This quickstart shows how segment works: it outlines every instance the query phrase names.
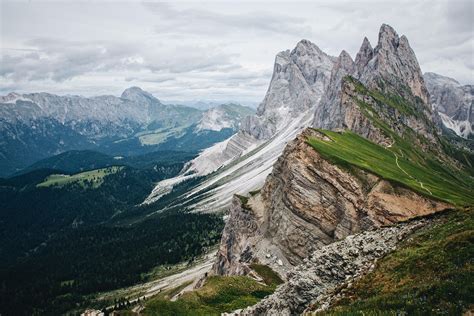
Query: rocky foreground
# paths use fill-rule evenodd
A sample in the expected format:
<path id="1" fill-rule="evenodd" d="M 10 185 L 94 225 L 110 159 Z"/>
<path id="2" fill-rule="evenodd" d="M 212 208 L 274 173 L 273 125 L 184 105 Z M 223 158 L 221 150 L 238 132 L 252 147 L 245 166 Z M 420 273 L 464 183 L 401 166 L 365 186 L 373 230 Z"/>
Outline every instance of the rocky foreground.
<path id="1" fill-rule="evenodd" d="M 321 309 L 327 308 L 335 297 L 327 294 L 339 287 L 351 285 L 354 279 L 366 273 L 374 268 L 374 263 L 380 258 L 396 249 L 398 243 L 415 231 L 431 224 L 432 220 L 428 219 L 422 219 L 392 226 L 368 231 L 347 237 L 341 241 L 333 243 L 313 252 L 302 264 L 297 266 L 287 274 L 288 281 L 273 294 L 260 302 L 256 305 L 240 311 L 236 311 L 233 315 L 294 315 L 303 313 L 311 304 L 321 305 Z"/>

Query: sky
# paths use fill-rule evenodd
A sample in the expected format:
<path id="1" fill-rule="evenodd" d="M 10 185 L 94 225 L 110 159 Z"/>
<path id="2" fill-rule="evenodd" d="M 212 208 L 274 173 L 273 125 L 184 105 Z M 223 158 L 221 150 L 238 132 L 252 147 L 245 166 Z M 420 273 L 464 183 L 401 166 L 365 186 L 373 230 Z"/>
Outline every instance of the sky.
<path id="1" fill-rule="evenodd" d="M 299 39 L 309 39 L 328 54 L 337 56 L 344 48 L 354 59 L 365 35 L 375 47 L 379 29 L 382 23 L 390 24 L 400 35 L 405 34 L 416 54 L 423 72 L 434 72 L 454 78 L 463 84 L 474 84 L 474 1 L 453 0 L 449 1 L 285 1 L 192 1 L 154 2 L 132 1 L 16 1 L 0 0 L 0 94 L 42 91 L 59 94 L 77 94 L 87 96 L 105 94 L 120 95 L 123 90 L 131 86 L 139 86 L 163 100 L 191 101 L 196 100 L 259 102 L 263 99 L 271 78 L 275 55 L 281 51 L 294 48 Z"/>

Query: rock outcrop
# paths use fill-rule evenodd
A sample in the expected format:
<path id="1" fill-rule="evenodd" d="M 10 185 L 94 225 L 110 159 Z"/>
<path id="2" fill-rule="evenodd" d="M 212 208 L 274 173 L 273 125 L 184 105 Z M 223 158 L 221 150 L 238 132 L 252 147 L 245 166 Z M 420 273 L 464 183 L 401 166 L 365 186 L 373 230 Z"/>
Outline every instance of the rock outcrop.
<path id="1" fill-rule="evenodd" d="M 345 283 L 351 282 L 355 278 L 367 272 L 373 265 L 374 261 L 395 249 L 398 243 L 415 231 L 431 223 L 431 220 L 425 219 L 374 230 L 370 230 L 359 234 L 349 236 L 343 240 L 323 247 L 315 251 L 300 265 L 291 270 L 288 274 L 288 281 L 276 290 L 273 294 L 251 307 L 234 313 L 234 315 L 298 315 L 303 313 L 308 307 L 321 299 L 329 292 Z"/>
<path id="2" fill-rule="evenodd" d="M 325 137 L 313 129 L 307 129 L 293 141 L 288 144 L 259 193 L 252 196 L 244 203 L 235 197 L 223 234 L 216 264 L 213 270 L 218 274 L 247 274 L 250 263 L 257 261 L 268 265 L 284 276 L 290 267 L 299 264 L 313 252 L 322 247 L 351 235 L 371 228 L 394 224 L 414 217 L 434 213 L 451 207 L 446 203 L 434 201 L 402 187 L 397 187 L 375 175 L 362 170 L 350 172 L 325 159 L 307 143 L 309 137 Z"/>

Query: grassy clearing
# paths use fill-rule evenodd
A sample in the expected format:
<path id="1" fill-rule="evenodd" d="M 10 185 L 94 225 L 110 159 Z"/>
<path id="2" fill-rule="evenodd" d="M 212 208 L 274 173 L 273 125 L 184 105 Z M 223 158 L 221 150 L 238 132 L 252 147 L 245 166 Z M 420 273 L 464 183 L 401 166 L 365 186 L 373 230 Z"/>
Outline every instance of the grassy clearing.
<path id="1" fill-rule="evenodd" d="M 208 279 L 204 287 L 192 292 L 184 293 L 178 300 L 173 302 L 164 299 L 150 300 L 147 304 L 143 315 L 219 315 L 223 312 L 228 312 L 254 304 L 267 295 L 271 294 L 275 287 L 260 284 L 252 279 L 242 276 L 228 276 L 224 277 L 214 276 Z"/>
<path id="2" fill-rule="evenodd" d="M 422 230 L 405 242 L 394 252 L 379 261 L 374 271 L 355 282 L 352 288 L 348 289 L 347 295 L 334 306 L 331 310 L 317 315 L 434 315 L 438 314 L 449 315 L 460 315 L 474 303 L 474 210 L 452 211 L 443 222 L 428 229 Z"/>
<path id="3" fill-rule="evenodd" d="M 143 313 L 145 315 L 219 315 L 224 312 L 228 312 L 255 304 L 266 296 L 271 294 L 282 281 L 279 276 L 268 267 L 261 265 L 253 265 L 257 272 L 264 280 L 266 284 L 259 283 L 251 278 L 243 276 L 213 276 L 209 277 L 204 286 L 196 291 L 184 293 L 178 300 L 172 302 L 162 296 L 149 300 Z"/>
<path id="4" fill-rule="evenodd" d="M 100 186 L 103 182 L 103 178 L 109 174 L 113 174 L 124 168 L 120 166 L 111 167 L 93 170 L 79 173 L 74 175 L 54 174 L 47 177 L 44 182 L 38 184 L 37 187 L 48 187 L 55 186 L 62 187 L 66 185 L 73 184 L 77 184 L 85 188 L 96 188 Z"/>
<path id="5" fill-rule="evenodd" d="M 184 126 L 169 128 L 163 128 L 155 130 L 151 132 L 144 132 L 137 134 L 139 136 L 139 140 L 142 145 L 158 145 L 164 142 L 171 137 L 177 137 L 182 136 L 185 130 L 188 126 Z"/>
<path id="6" fill-rule="evenodd" d="M 424 195 L 450 203 L 457 206 L 474 205 L 474 181 L 467 175 L 457 174 L 430 157 L 424 156 L 404 144 L 399 145 L 395 143 L 393 147 L 385 148 L 374 143 L 352 132 L 336 132 L 324 130 L 318 130 L 331 140 L 326 140 L 315 138 L 308 139 L 308 143 L 326 159 L 343 167 L 357 167 L 375 174 L 385 179 L 402 185 Z"/>

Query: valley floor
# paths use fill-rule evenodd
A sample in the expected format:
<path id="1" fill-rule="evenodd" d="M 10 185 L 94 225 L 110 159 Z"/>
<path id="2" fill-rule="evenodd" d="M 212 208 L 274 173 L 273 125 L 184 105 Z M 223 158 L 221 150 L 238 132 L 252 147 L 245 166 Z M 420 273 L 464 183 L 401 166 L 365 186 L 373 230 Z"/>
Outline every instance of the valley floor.
<path id="1" fill-rule="evenodd" d="M 197 259 L 191 264 L 187 263 L 183 263 L 167 267 L 162 267 L 155 273 L 156 277 L 150 276 L 153 280 L 148 282 L 108 292 L 99 294 L 96 299 L 97 306 L 101 305 L 101 302 L 113 302 L 116 300 L 124 299 L 134 306 L 132 310 L 138 311 L 142 308 L 142 304 L 137 304 L 164 292 L 179 289 L 175 294 L 176 295 L 170 299 L 174 300 L 182 293 L 193 289 L 195 285 L 204 275 L 210 271 L 215 260 L 216 254 L 214 250 Z M 114 305 L 110 305 L 105 308 L 109 311 L 114 310 Z"/>

